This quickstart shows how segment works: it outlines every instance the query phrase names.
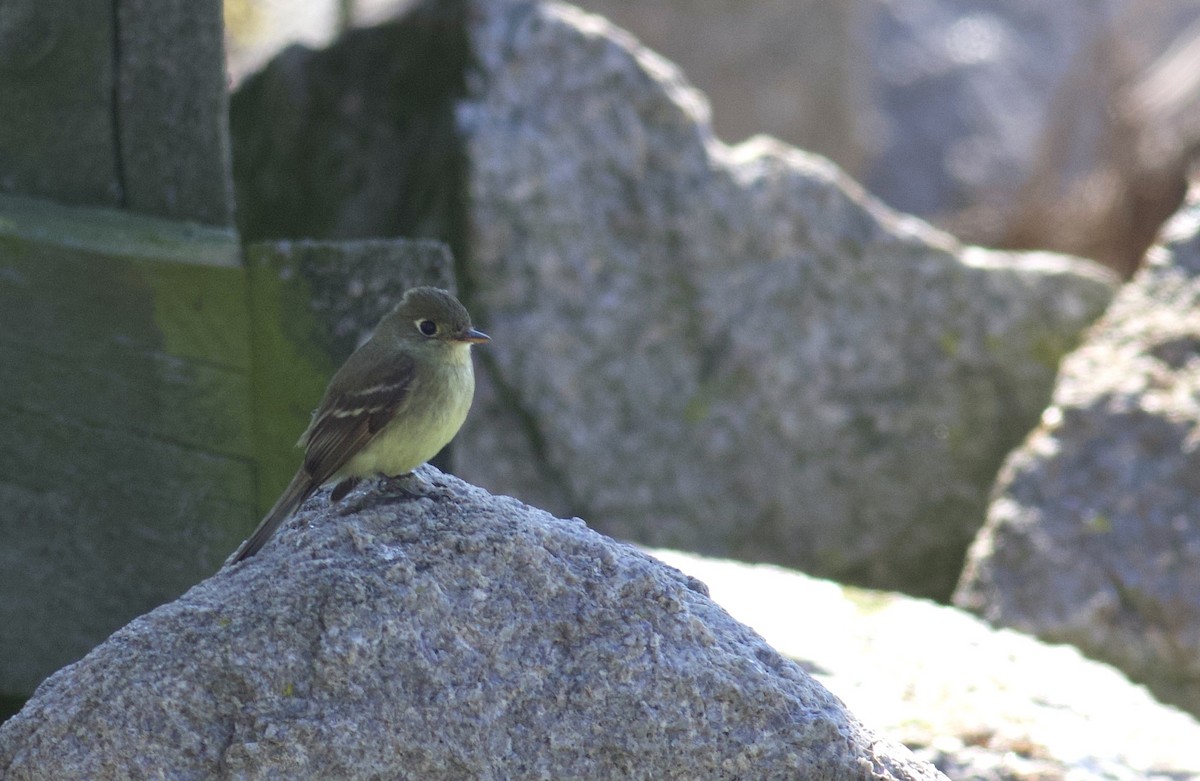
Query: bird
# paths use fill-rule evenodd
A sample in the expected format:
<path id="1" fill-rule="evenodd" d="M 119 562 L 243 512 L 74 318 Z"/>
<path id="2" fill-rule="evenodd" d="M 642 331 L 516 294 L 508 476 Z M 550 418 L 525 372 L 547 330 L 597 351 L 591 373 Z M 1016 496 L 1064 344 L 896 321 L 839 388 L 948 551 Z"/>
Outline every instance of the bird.
<path id="1" fill-rule="evenodd" d="M 304 450 L 303 462 L 287 488 L 231 559 L 233 564 L 253 557 L 289 516 L 323 485 L 336 482 L 330 501 L 340 501 L 361 479 L 377 475 L 393 477 L 406 474 L 438 453 L 455 436 L 465 420 L 473 398 L 475 386 L 470 347 L 489 342 L 491 337 L 475 328 L 467 309 L 447 290 L 424 286 L 408 289 L 398 304 L 380 320 L 371 337 L 351 354 L 330 381 L 310 423 L 296 444 Z"/>

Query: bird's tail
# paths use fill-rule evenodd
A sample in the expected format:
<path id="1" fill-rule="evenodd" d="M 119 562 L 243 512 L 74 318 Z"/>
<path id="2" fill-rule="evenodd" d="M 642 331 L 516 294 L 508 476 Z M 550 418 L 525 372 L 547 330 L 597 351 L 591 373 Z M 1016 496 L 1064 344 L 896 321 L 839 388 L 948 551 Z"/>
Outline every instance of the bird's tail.
<path id="1" fill-rule="evenodd" d="M 231 563 L 240 562 L 256 554 L 271 537 L 283 521 L 289 517 L 317 488 L 305 470 L 301 468 L 274 505 L 251 535 L 242 545 L 234 556 Z"/>

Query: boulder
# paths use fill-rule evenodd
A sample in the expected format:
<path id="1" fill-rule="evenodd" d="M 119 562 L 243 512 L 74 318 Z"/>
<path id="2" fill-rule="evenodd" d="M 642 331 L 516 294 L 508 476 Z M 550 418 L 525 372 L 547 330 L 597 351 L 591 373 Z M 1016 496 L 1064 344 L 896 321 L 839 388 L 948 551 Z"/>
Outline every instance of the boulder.
<path id="1" fill-rule="evenodd" d="M 967 240 L 995 246 L 1043 248 L 1095 258 L 1128 277 L 1184 195 L 1186 168 L 1200 141 L 1196 40 L 1200 33 L 1200 8 L 1191 0 L 1070 0 L 1054 3 L 1028 3 L 1021 0 L 964 3 L 957 0 L 863 0 L 859 91 L 865 98 L 860 125 L 866 125 L 868 159 L 861 176 L 867 187 L 891 206 L 921 216 Z"/>
<path id="2" fill-rule="evenodd" d="M 916 214 L 972 243 L 1060 250 L 1096 259 L 1128 275 L 1182 198 L 1187 161 L 1200 141 L 1200 54 L 1200 7 L 1192 0 L 1070 0 L 1036 4 L 1021 0 L 846 0 L 834 4 L 817 0 L 664 0 L 652 4 L 631 0 L 578 0 L 578 5 L 607 17 L 677 63 L 712 100 L 714 125 L 721 138 L 734 141 L 762 131 L 834 160 L 893 208 Z"/>
<path id="3" fill-rule="evenodd" d="M 462 255 L 453 230 L 461 217 L 461 146 L 454 131 L 454 107 L 461 94 L 466 65 L 462 0 L 422 2 L 401 20 L 368 29 L 350 31 L 329 48 L 315 51 L 295 44 L 278 55 L 263 70 L 246 79 L 230 98 L 230 127 L 238 229 L 247 241 L 306 238 L 321 239 L 438 238 Z M 312 13 L 311 3 L 290 10 L 294 17 Z"/>
<path id="4" fill-rule="evenodd" d="M 933 762 L 951 778 L 978 781 L 1111 781 L 1118 778 L 1169 781 L 1200 778 L 1200 763 L 1194 747 L 1200 744 L 1200 726 L 1194 718 L 1158 701 L 1112 666 L 1087 659 L 1073 646 L 1052 646 L 1012 630 L 991 628 L 985 622 L 962 611 L 905 596 L 841 586 L 773 566 L 707 559 L 674 551 L 652 550 L 653 556 L 707 583 L 715 601 L 808 671 L 871 724 Z M 813 632 L 812 627 L 837 627 L 836 631 Z"/>
<path id="5" fill-rule="evenodd" d="M 847 0 L 831 3 L 824 0 L 750 0 L 734 3 L 723 0 L 660 0 L 652 4 L 631 0 L 575 0 L 574 5 L 605 18 L 636 36 L 643 44 L 677 64 L 712 103 L 714 131 L 725 141 L 738 141 L 763 133 L 824 156 L 856 175 L 868 149 L 869 106 L 864 103 L 867 93 L 861 88 L 872 64 L 866 40 L 877 5 L 874 0 Z"/>
<path id="6" fill-rule="evenodd" d="M 997 252 L 971 247 L 879 203 L 828 161 L 762 137 L 731 148 L 713 138 L 705 101 L 673 66 L 609 23 L 564 4 L 534 0 L 438 0 L 378 28 L 356 30 L 323 52 L 292 48 L 244 84 L 232 101 L 235 170 L 244 236 L 379 236 L 402 230 L 443 237 L 454 250 L 460 295 L 495 342 L 480 355 L 477 409 L 461 435 L 452 468 L 472 481 L 563 515 L 586 517 L 603 532 L 651 544 L 782 563 L 830 577 L 949 599 L 968 543 L 984 519 L 987 492 L 1005 455 L 1034 425 L 1049 396 L 1057 363 L 1112 297 L 1114 281 L 1091 264 L 1059 255 Z"/>
<path id="7" fill-rule="evenodd" d="M 81 660 L 50 677 L 20 713 L 0 727 L 0 775 L 7 779 L 264 778 L 677 778 L 944 779 L 902 747 L 870 733 L 829 692 L 708 599 L 704 585 L 632 548 L 592 532 L 578 519 L 564 520 L 424 467 L 413 477 L 366 484 L 332 507 L 323 492 L 310 501 L 256 557 L 213 575 L 177 600 L 131 622 Z"/>
<path id="8" fill-rule="evenodd" d="M 478 2 L 467 18 L 474 63 L 458 118 L 469 161 L 470 253 L 459 281 L 495 342 L 484 359 L 477 413 L 461 435 L 456 470 L 489 488 L 588 519 L 606 533 L 651 544 L 782 563 L 834 578 L 948 599 L 966 547 L 983 519 L 987 491 L 1004 456 L 1031 429 L 1048 399 L 1058 361 L 1110 300 L 1114 281 L 1090 263 L 1057 255 L 995 252 L 969 246 L 880 204 L 829 162 L 763 137 L 729 148 L 712 137 L 706 103 L 674 67 L 600 18 L 554 2 Z"/>
<path id="9" fill-rule="evenodd" d="M 1200 8 L 1194 0 L 1065 0 L 1061 2 L 926 0 L 742 0 L 659 0 L 576 0 L 579 6 L 606 17 L 676 63 L 713 102 L 716 134 L 734 142 L 762 132 L 833 160 L 891 207 L 920 216 L 971 244 L 1052 250 L 1090 257 L 1128 276 L 1183 197 L 1187 167 L 1200 145 Z M 441 193 L 436 178 L 402 199 L 393 183 L 409 176 L 394 154 L 407 146 L 402 130 L 400 143 L 388 146 L 396 118 L 412 116 L 411 103 L 394 112 L 387 96 L 329 92 L 331 99 L 376 115 L 352 114 L 351 134 L 331 128 L 330 142 L 304 151 L 316 158 L 328 157 L 339 141 L 367 126 L 380 157 L 356 176 L 375 190 L 347 216 L 400 215 Z M 279 1 L 254 9 L 255 25 L 230 25 L 230 69 L 236 81 L 288 42 L 298 38 L 325 46 L 335 36 L 333 2 Z M 433 45 L 441 54 L 419 71 L 423 87 L 435 82 L 458 50 L 428 30 L 396 47 L 387 58 L 393 63 Z M 414 159 L 416 167 L 445 168 L 440 132 L 419 138 L 426 151 Z M 359 24 L 411 9 L 411 0 L 377 0 L 359 13 Z M 309 224 L 327 224 L 335 212 L 313 207 Z M 399 82 L 378 78 L 367 93 L 395 90 Z M 315 179 L 324 195 L 338 180 Z M 252 132 L 279 135 L 264 124 Z"/>
<path id="10" fill-rule="evenodd" d="M 1065 361 L 1053 399 L 1038 428 L 1008 460 L 999 478 L 986 525 L 973 547 L 954 601 L 997 624 L 1021 629 L 1052 641 L 1074 644 L 1091 656 L 1108 661 L 1149 686 L 1161 698 L 1200 714 L 1200 393 L 1200 189 L 1196 187 L 1187 205 L 1164 230 L 1162 246 L 1149 254 L 1146 265 L 1123 290 L 1083 347 Z"/>

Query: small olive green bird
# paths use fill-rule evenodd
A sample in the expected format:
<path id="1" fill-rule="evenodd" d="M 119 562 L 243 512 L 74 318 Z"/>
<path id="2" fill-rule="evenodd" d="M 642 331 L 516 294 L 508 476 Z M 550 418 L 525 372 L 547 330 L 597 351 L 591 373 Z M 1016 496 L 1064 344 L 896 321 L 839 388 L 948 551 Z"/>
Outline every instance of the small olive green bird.
<path id="1" fill-rule="evenodd" d="M 408 290 L 399 304 L 380 321 L 370 339 L 357 349 L 334 375 L 311 422 L 296 445 L 305 449 L 304 462 L 282 495 L 232 559 L 236 563 L 257 554 L 283 521 L 321 486 L 338 480 L 330 501 L 340 501 L 361 478 L 377 475 L 395 476 L 408 473 L 440 451 L 455 436 L 466 418 L 475 391 L 470 346 L 490 341 L 490 337 L 473 327 L 469 312 L 447 291 L 431 287 L 419 287 Z"/>

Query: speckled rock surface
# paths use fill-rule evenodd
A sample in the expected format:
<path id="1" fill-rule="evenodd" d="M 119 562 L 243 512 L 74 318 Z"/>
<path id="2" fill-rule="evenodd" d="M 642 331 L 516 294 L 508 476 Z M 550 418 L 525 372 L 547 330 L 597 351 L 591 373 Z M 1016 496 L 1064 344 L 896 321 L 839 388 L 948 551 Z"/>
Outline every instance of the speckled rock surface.
<path id="1" fill-rule="evenodd" d="M 471 253 L 462 285 L 495 340 L 484 358 L 476 411 L 460 438 L 456 470 L 473 481 L 565 514 L 581 515 L 607 533 L 644 542 L 787 564 L 834 578 L 948 598 L 968 544 L 983 520 L 987 491 L 1004 456 L 1036 422 L 1049 394 L 1057 364 L 1112 296 L 1112 281 L 1085 262 L 1054 255 L 993 252 L 970 247 L 881 205 L 827 161 L 761 137 L 729 149 L 712 137 L 704 101 L 672 66 L 599 18 L 555 3 L 502 0 L 475 3 L 467 18 L 474 62 L 458 117 L 470 164 Z"/>
<path id="2" fill-rule="evenodd" d="M 833 160 L 891 207 L 923 217 L 962 238 L 989 246 L 1033 247 L 1075 253 L 1131 272 L 1162 224 L 1178 206 L 1188 152 L 1200 138 L 1200 70 L 1195 66 L 1200 7 L 1194 0 L 1063 0 L 1039 3 L 1026 0 L 687 0 L 576 0 L 576 4 L 606 17 L 676 63 L 711 100 L 716 134 L 732 142 L 762 131 Z"/>
<path id="3" fill-rule="evenodd" d="M 1094 258 L 1125 275 L 1131 274 L 1164 221 L 1176 210 L 1184 191 L 1186 171 L 1200 139 L 1200 108 L 1195 49 L 1200 27 L 1200 7 L 1192 0 L 1066 0 L 1048 4 L 1017 0 L 863 0 L 855 40 L 861 48 L 855 61 L 859 80 L 848 89 L 864 97 L 857 118 L 868 152 L 861 178 L 870 191 L 895 208 L 921 215 L 961 237 L 989 245 L 1053 249 Z"/>
<path id="4" fill-rule="evenodd" d="M 1171 781 L 1200 778 L 1200 726 L 1194 718 L 1159 702 L 1112 667 L 1087 659 L 1070 646 L 1051 646 L 1011 630 L 996 630 L 962 611 L 903 596 L 844 587 L 775 567 L 716 560 L 656 549 L 651 554 L 708 584 L 713 599 L 810 672 L 869 723 L 903 742 L 954 779 L 982 781 L 1113 781 L 1117 779 Z M 836 630 L 812 632 L 814 626 Z"/>
<path id="5" fill-rule="evenodd" d="M 1193 188 L 1191 199 L 1164 231 L 1164 245 L 1150 255 L 1144 269 L 1125 287 L 1085 345 L 1067 359 L 1044 423 L 1006 463 L 985 526 L 975 544 L 954 601 L 997 624 L 1015 627 L 1058 642 L 1068 642 L 1146 682 L 1161 698 L 1200 714 L 1200 188 Z"/>
<path id="6" fill-rule="evenodd" d="M 177 600 L 133 621 L 79 662 L 50 677 L 20 713 L 0 727 L 0 775 L 8 781 L 32 779 L 226 778 L 419 779 L 596 778 L 699 779 L 944 779 L 904 748 L 871 734 L 826 690 L 707 598 L 703 584 L 586 528 L 579 520 L 563 520 L 423 467 L 414 479 L 369 483 L 331 509 L 320 493 L 255 558 L 210 577 Z"/>

